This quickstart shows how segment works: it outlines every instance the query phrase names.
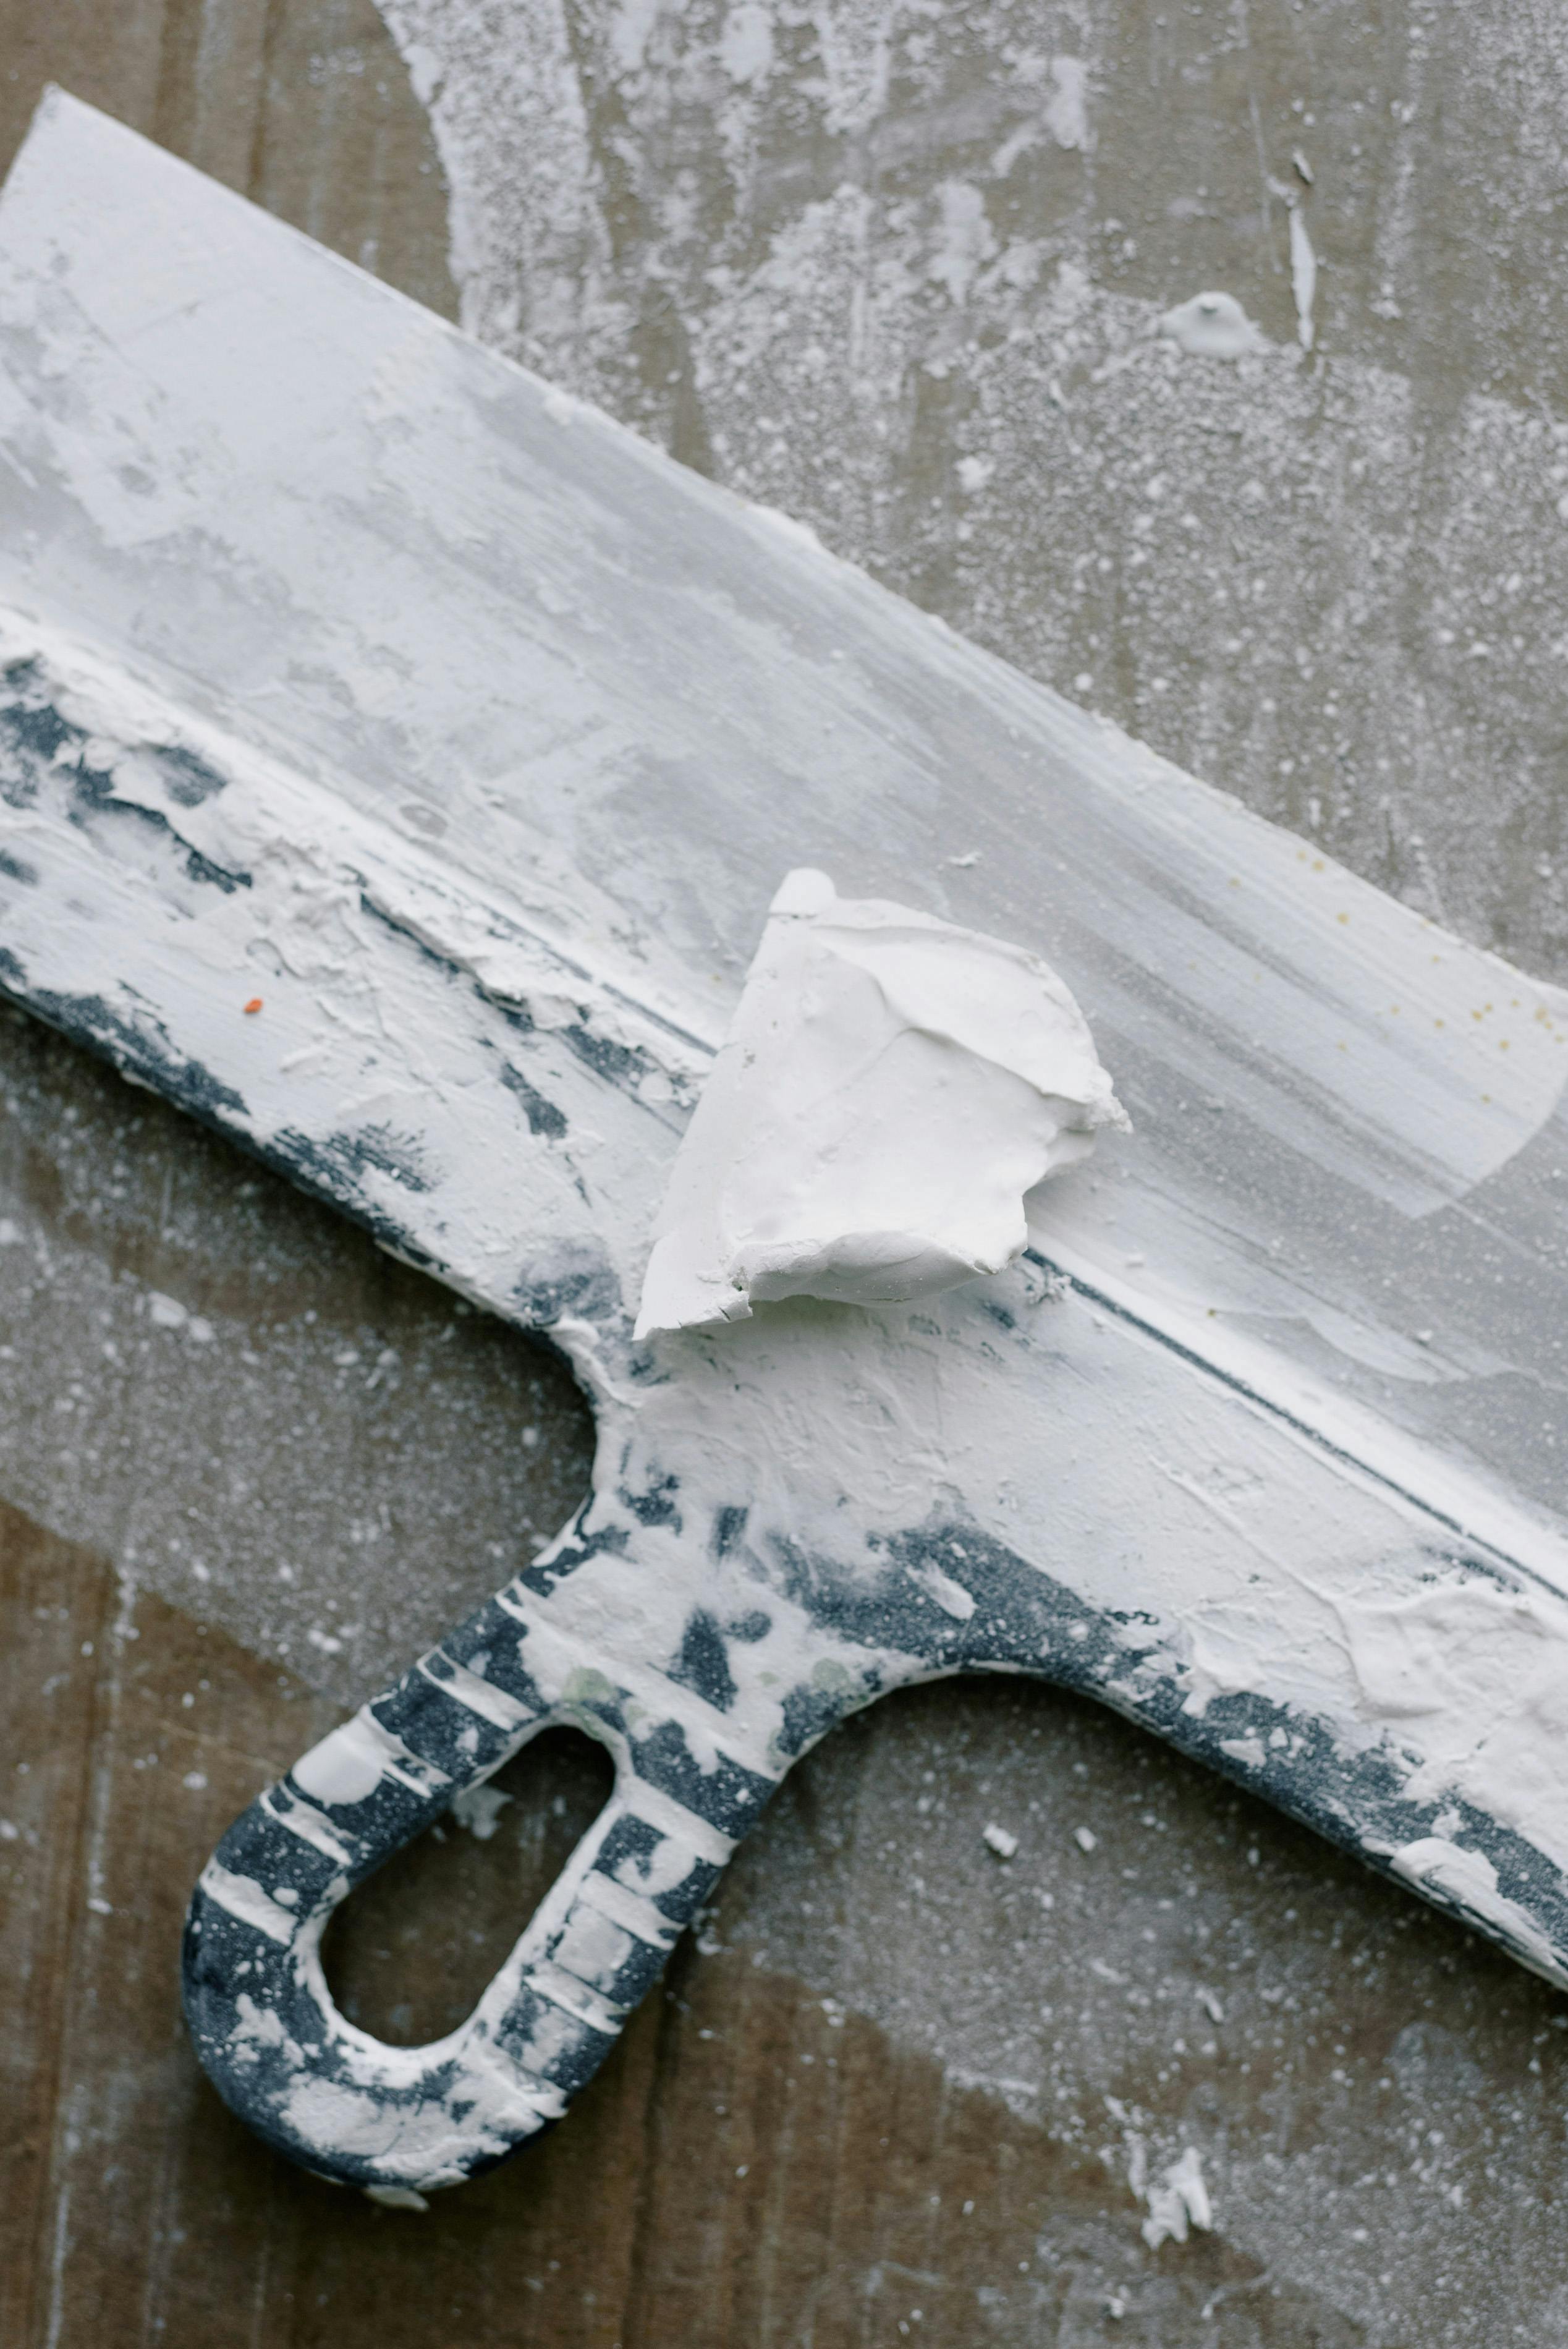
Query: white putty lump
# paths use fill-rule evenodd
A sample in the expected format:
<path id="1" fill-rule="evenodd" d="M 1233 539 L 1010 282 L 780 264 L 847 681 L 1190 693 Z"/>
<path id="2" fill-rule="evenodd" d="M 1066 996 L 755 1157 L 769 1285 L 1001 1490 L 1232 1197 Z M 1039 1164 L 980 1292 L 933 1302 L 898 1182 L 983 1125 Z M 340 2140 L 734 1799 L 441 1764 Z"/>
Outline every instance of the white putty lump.
<path id="1" fill-rule="evenodd" d="M 1027 1244 L 1025 1195 L 1050 1174 L 1086 1156 L 1101 1125 L 1128 1125 L 1078 1006 L 1058 977 L 1028 951 L 887 901 L 840 899 L 827 876 L 808 867 L 790 874 L 772 901 L 770 918 L 729 1031 L 676 1158 L 643 1292 L 636 1336 L 747 1319 L 756 1302 L 804 1295 L 852 1305 L 909 1301 L 1006 1268 Z"/>

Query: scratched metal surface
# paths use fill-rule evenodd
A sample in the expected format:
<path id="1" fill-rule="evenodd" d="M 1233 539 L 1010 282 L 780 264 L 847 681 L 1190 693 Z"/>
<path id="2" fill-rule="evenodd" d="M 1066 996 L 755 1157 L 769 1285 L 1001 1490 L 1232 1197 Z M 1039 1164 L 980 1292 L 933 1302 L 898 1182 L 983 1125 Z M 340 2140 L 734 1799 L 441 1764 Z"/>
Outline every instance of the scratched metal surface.
<path id="1" fill-rule="evenodd" d="M 1278 2117 L 1280 2109 L 1276 2100 L 1273 2136 L 1265 2131 L 1261 2151 L 1253 2149 L 1250 2170 L 1246 2153 L 1237 2155 L 1236 2208 L 1243 2205 L 1253 2210 L 1253 2240 L 1262 2241 L 1268 2235 L 1268 2226 L 1255 2215 L 1257 2196 L 1247 2204 L 1248 2180 L 1266 2178 L 1269 2154 L 1293 2182 L 1280 2190 L 1277 2231 L 1298 2247 L 1305 2241 L 1309 2248 L 1301 2255 L 1305 2265 L 1312 2264 L 1311 2243 L 1332 2244 L 1335 2261 L 1358 2267 L 1357 2274 L 1336 2282 L 1326 2302 L 1314 2281 L 1306 2314 L 1293 2295 L 1305 2287 L 1292 2282 L 1288 2257 L 1281 2269 L 1269 2270 L 1275 2281 L 1264 2285 L 1261 2297 L 1255 2292 L 1237 2291 L 1206 2318 L 1201 2313 L 1212 2294 L 1207 2290 L 1189 2306 L 1166 2303 L 1162 2318 L 1153 2315 L 1154 2302 L 1148 2292 L 1140 2302 L 1138 2292 L 1132 2293 L 1133 2309 L 1144 2311 L 1140 2320 L 1163 2323 L 1159 2338 L 1181 2338 L 1174 2328 L 1179 2323 L 1188 2325 L 1193 2340 L 1212 2338 L 1215 2323 L 1233 2324 L 1251 2323 L 1274 2328 L 1255 2337 L 1274 2339 L 1309 2339 L 1369 2338 L 1387 2340 L 1495 2338 L 1497 2327 L 1515 2315 L 1518 2309 L 1518 2276 L 1522 2267 L 1538 2284 L 1535 2311 L 1524 2321 L 1534 2327 L 1533 2337 L 1551 2338 L 1551 2328 L 1557 2319 L 1553 2300 L 1557 2288 L 1549 2245 L 1537 2257 L 1530 2257 L 1524 2238 L 1511 2230 L 1520 2223 L 1536 2163 L 1542 2163 L 1548 2171 L 1553 2157 L 1542 2154 L 1536 2142 L 1529 2141 L 1525 2113 L 1538 2107 L 1543 2117 L 1553 2109 L 1546 2090 L 1534 2085 L 1534 2077 L 1523 2081 L 1521 2091 L 1495 2065 L 1505 2061 L 1501 2044 L 1491 2047 L 1479 2023 L 1468 2018 L 1463 1996 L 1442 2006 L 1442 2022 L 1420 2021 L 1421 1999 L 1433 1996 L 1433 1989 L 1419 1987 L 1416 1975 L 1396 1967 L 1391 1980 L 1385 1977 L 1379 1996 L 1389 2002 L 1386 2005 L 1375 2001 L 1368 2023 L 1369 2037 L 1360 2054 L 1368 2054 L 1375 2044 L 1389 2050 L 1404 2049 L 1388 2069 L 1398 2085 L 1397 2093 L 1407 2101 L 1411 2116 L 1427 2119 L 1427 2131 L 1416 2127 L 1414 2116 L 1408 2123 L 1408 2143 L 1414 2146 L 1419 2138 L 1422 2147 L 1408 2164 L 1402 2152 L 1396 2160 L 1390 2138 L 1382 2175 L 1399 2174 L 1404 2182 L 1404 2197 L 1395 2216 L 1380 2219 L 1376 2211 L 1360 2213 L 1358 2223 L 1366 2225 L 1370 2245 L 1347 2240 L 1344 2220 L 1332 2219 L 1330 2208 L 1335 2145 L 1348 2147 L 1362 2119 L 1355 2107 L 1356 2090 L 1361 2077 L 1353 2062 L 1346 2092 L 1346 2110 L 1338 2117 L 1346 2134 L 1336 2139 L 1334 2114 L 1315 2113 L 1312 2127 L 1307 2133 L 1315 2140 L 1309 2149 L 1294 2140 Z M 850 1937 L 859 1954 L 851 1961 L 844 1955 L 844 1926 L 841 1920 L 834 1919 L 835 1945 L 840 1949 L 844 1982 L 852 1982 L 856 1996 L 862 2005 L 897 2015 L 904 2046 L 912 2044 L 924 2033 L 962 2070 L 965 2031 L 970 2033 L 969 2053 L 996 2057 L 999 2044 L 994 2036 L 988 2041 L 983 2013 L 992 2010 L 993 2001 L 985 1997 L 975 2002 L 982 2014 L 934 2016 L 929 2007 L 922 2007 L 918 1983 L 899 1984 L 889 1964 L 888 1937 L 876 1931 L 874 1913 L 867 1924 L 855 1924 Z M 1075 2286 L 1067 2293 L 1072 2308 L 1064 2315 L 1057 2297 L 1029 2303 L 1030 2313 L 1025 2313 L 1011 2297 L 1025 2291 L 1026 2286 L 1003 2280 L 1000 2248 L 994 2247 L 992 2269 L 986 2271 L 978 2288 L 994 2295 L 991 2301 L 980 2304 L 1000 2311 L 1005 2302 L 1012 2313 L 996 2316 L 994 2330 L 1008 2323 L 1037 2327 L 1045 2320 L 1039 2312 L 1049 2305 L 1052 2321 L 1078 2328 L 1067 2332 L 1062 2337 L 1085 2338 L 1112 2337 L 1102 2295 L 1097 2301 L 1091 2278 L 1096 2260 L 1109 2257 L 1103 2246 L 1075 2251 L 1084 2281 L 1081 2292 Z M 153 1478 L 139 1471 L 139 1502 L 147 1522 L 154 1527 L 173 1526 L 180 1512 L 172 1495 L 181 1490 L 181 1474 L 194 1474 L 194 1458 L 182 1473 L 178 1450 L 169 1459 L 165 1475 Z M 989 1951 L 979 1962 L 979 1971 L 988 1982 L 1010 1982 L 1009 1967 L 1025 1966 L 1032 1974 L 1050 1937 L 1047 1919 L 1032 1919 L 1020 1952 Z M 1217 1872 L 1207 1887 L 1215 1902 L 1230 1904 L 1226 1913 L 1233 1920 L 1247 1913 L 1246 1903 L 1250 1888 L 1244 1854 L 1239 1856 L 1233 1878 L 1223 1874 L 1221 1857 L 1224 1847 L 1217 1824 L 1206 1851 Z M 63 1311 L 55 1317 L 35 1316 L 43 1325 L 38 1343 L 57 1345 L 61 1350 L 54 1360 L 86 1374 L 76 1381 L 82 1386 L 84 1400 L 98 1392 L 91 1382 L 107 1375 L 97 1367 L 97 1356 L 84 1350 L 78 1361 L 69 1355 L 69 1314 Z M 1495 2175 L 1490 2182 L 1497 2189 L 1497 2204 L 1488 2206 L 1486 2220 L 1472 2228 L 1456 2227 L 1450 2215 L 1455 2206 L 1439 2199 L 1470 2178 L 1471 2194 L 1489 2162 Z M 292 1547 L 308 1553 L 299 1571 L 312 1578 L 313 1620 L 318 1630 L 322 1624 L 321 1594 L 325 1581 L 329 1588 L 333 1572 L 331 1535 L 318 1523 L 313 1538 L 295 1541 Z M 59 1480 L 51 1476 L 46 1454 L 35 1459 L 33 1447 L 26 1444 L 18 1454 L 17 1475 L 23 1483 L 45 1495 L 55 1510 L 80 1506 L 73 1479 L 66 1478 L 73 1489 L 64 1492 Z M 304 1614 L 291 1618 L 286 1585 L 281 1590 L 282 1608 L 268 1595 L 263 1602 L 261 1576 L 232 1578 L 239 1603 L 273 1612 L 274 1634 L 286 1640 L 291 1632 L 279 1627 L 292 1619 L 296 1641 L 303 1636 L 297 1627 Z M 1136 2044 L 1139 2023 L 1137 2007 L 1125 2005 L 1126 1992 L 1105 1984 L 1087 1995 L 1103 2000 L 1109 2012 L 1110 2035 L 1119 2044 Z M 1100 1896 L 1104 1905 L 1097 1910 L 1091 1908 L 1082 1920 L 1082 1928 L 1090 1940 L 1104 1935 L 1108 1947 L 1127 1932 L 1127 1920 L 1120 1916 L 1114 1883 Z M 1481 2095 L 1489 2115 L 1486 2128 L 1493 2133 L 1494 2141 L 1484 2149 L 1466 2139 L 1466 2129 L 1454 2124 L 1470 2098 Z M 211 1553 L 220 1575 L 233 1544 L 241 1538 L 239 1529 L 223 1521 L 227 1513 L 213 1511 Z M 1265 1971 L 1268 1961 L 1268 1923 L 1278 1921 L 1277 1893 L 1272 1909 L 1267 1902 L 1256 1903 L 1245 1931 L 1259 1936 L 1251 1945 L 1264 1951 Z M 1437 2308 L 1429 2306 L 1429 2292 L 1433 2278 L 1441 2274 L 1451 2282 L 1456 2266 L 1460 2272 L 1459 2296 L 1465 2305 Z M 351 1671 L 345 1670 L 335 1656 L 312 1649 L 313 1669 L 324 1676 L 345 1671 L 344 1687 L 363 1685 L 357 1665 Z M 951 2311 L 946 2319 L 954 2339 L 972 2337 L 976 2304 L 971 2298 L 961 2311 Z M 1309 1973 L 1311 1935 L 1285 1933 L 1283 1946 L 1290 1951 L 1293 1963 Z M 1006 1775 L 1011 1767 L 1005 1750 L 998 1753 L 994 1766 L 1003 1772 L 1002 1785 L 1011 1786 L 1022 1805 L 1037 1798 L 1024 1781 Z M 1082 1940 L 1076 1932 L 1063 1948 L 1068 1980 L 1082 1982 Z M 289 1473 L 285 1446 L 270 1479 L 280 1506 L 288 1507 Z M 1147 2041 L 1150 2052 L 1142 2093 L 1154 2102 L 1155 2047 L 1165 2044 L 1156 2037 Z M 1284 2316 L 1270 2314 L 1266 2305 L 1271 2294 L 1281 2291 L 1280 2273 L 1284 2274 L 1284 2294 L 1293 2304 Z M 955 1908 L 953 1930 L 962 1949 L 975 1930 L 973 1917 L 958 1914 Z M 967 1847 L 964 1836 L 971 1834 L 975 1823 L 972 1818 L 965 1829 L 962 1818 L 955 1820 L 954 1849 L 944 1857 L 955 1858 Z M 1390 2018 L 1399 2010 L 1408 2013 L 1415 2037 L 1404 2040 L 1392 2025 Z M 1353 1914 L 1357 1896 L 1336 1878 L 1318 1880 L 1334 1883 L 1334 1897 L 1346 1899 Z M 787 1946 L 786 1920 L 774 1914 L 770 1921 L 781 1951 Z M 407 1644 L 394 1632 L 387 1651 L 389 1660 L 407 1651 Z M 1243 2089 L 1240 2079 L 1232 2077 L 1229 2084 L 1239 2098 L 1238 2109 L 1245 2106 L 1251 2091 Z M 1114 1784 L 1114 1768 L 1101 1750 L 1093 1754 L 1096 1774 L 1109 1768 Z M 988 1889 L 995 1878 L 982 1874 L 975 1879 L 979 1897 L 989 1898 Z M 1388 2263 L 1389 2284 L 1378 2285 L 1377 2279 L 1381 2271 L 1374 2263 L 1380 2259 Z M 1016 2095 L 1019 2080 L 1029 2083 L 1029 2067 L 1024 2064 L 1014 2079 L 1011 2093 Z M 876 2299 L 877 2318 L 892 2314 L 880 2296 L 884 2287 L 878 2284 Z M 844 1896 L 847 1909 L 856 1908 L 856 1887 L 851 1882 Z M 1332 2002 L 1333 1965 L 1324 1974 L 1325 1996 Z M 491 1577 L 482 1568 L 469 1587 L 476 1591 Z M 1511 902 L 1513 920 L 1523 921 L 1517 892 Z M 1104 1961 L 1111 1973 L 1130 1971 L 1121 1961 Z M 1373 2062 L 1365 2084 L 1369 2095 L 1379 2065 Z M 57 1279 L 63 1279 L 67 1257 L 61 1254 L 56 1268 Z M 1441 2142 L 1429 2147 L 1425 2141 L 1431 2129 L 1438 2129 Z M 797 1930 L 796 1946 L 811 1936 L 804 1926 Z M 108 1185 L 88 1185 L 89 1194 L 96 1199 Z M 351 1587 L 353 1559 L 345 1569 L 345 1588 Z M 1156 1982 L 1156 1989 L 1176 1979 L 1173 1970 Z M 893 1739 L 898 1734 L 891 1723 L 879 1733 Z M 919 1813 L 911 1800 L 912 1817 L 930 1819 L 931 1813 Z M 433 1630 L 446 1610 L 438 1609 L 428 1627 Z M 1078 2079 L 1092 2078 L 1092 2064 L 1078 2072 Z M 1278 2012 L 1277 2006 L 1258 2008 L 1259 2017 Z M 35 1156 L 35 1165 L 40 1168 L 47 1162 L 50 1142 L 41 1161 Z M 1305 2156 L 1308 2149 L 1323 2168 L 1315 2170 Z M 1037 2141 L 1026 2132 L 1020 2140 L 1026 2147 Z M 965 1889 L 965 1900 L 972 1909 L 975 1894 Z M 1446 1961 L 1463 1964 L 1464 1961 L 1453 1959 L 1443 1943 Z M 253 1526 L 243 1535 L 246 1539 L 261 1538 Z M 909 1763 L 913 1773 L 916 1757 L 912 1740 Z M 1134 1837 L 1130 1856 L 1136 1860 L 1139 1844 Z M 332 1379 L 346 1381 L 343 1371 L 333 1371 Z M 1297 1986 L 1285 1993 L 1294 2000 L 1302 1982 L 1297 1976 Z M 166 1563 L 170 1567 L 180 1553 L 172 1550 Z M 199 1365 L 202 1358 L 198 1350 L 189 1358 Z M 48 1356 L 43 1363 L 46 1383 L 48 1376 Z M 996 2126 L 1006 2135 L 1007 2123 L 999 2120 Z M 1019 2333 L 1017 2337 L 1036 2337 L 1035 2332 Z M 965 2322 L 972 2327 L 970 2335 L 961 2330 Z M 978 2074 L 985 2071 L 984 2061 L 975 2067 Z M 1239 2332 L 1225 2337 L 1254 2337 Z M 1264 1985 L 1259 1987 L 1279 1988 L 1279 1981 Z M 1253 2046 L 1252 2054 L 1240 2060 L 1250 2061 L 1258 2050 Z M 1136 1989 L 1136 1979 L 1130 1974 L 1130 1987 Z M 954 1880 L 967 1882 L 960 1871 Z M 655 2333 L 645 2332 L 643 2337 L 659 2337 Z M 1167 2267 L 1174 2255 L 1165 2253 Z M 930 1800 L 929 1788 L 920 1800 Z M 938 1806 L 947 1799 L 945 1793 L 937 1801 Z M 1386 2186 L 1384 2190 L 1393 2195 L 1395 2189 Z M 1277 1951 L 1274 1961 L 1277 1968 L 1280 1961 Z M 905 2322 L 910 2310 L 901 2310 Z M 1350 2302 L 1348 2312 L 1339 2303 Z M 1073 1791 L 1070 1780 L 1066 1782 L 1069 1793 Z M 155 1536 L 152 1547 L 160 1547 Z M 915 1774 L 910 1785 L 919 1784 Z M 1278 2329 L 1295 2325 L 1295 2331 Z M 1359 2140 L 1364 2147 L 1371 2139 Z M 1066 2067 L 1072 2071 L 1071 2056 Z M 1066 2012 L 1058 2003 L 1057 2013 Z M 958 2258 L 957 2251 L 944 2255 Z M 112 1472 L 106 1480 L 113 1484 Z M 1034 2246 L 1025 2245 L 1026 2254 Z M 1303 2039 L 1314 2034 L 1303 2032 Z"/>

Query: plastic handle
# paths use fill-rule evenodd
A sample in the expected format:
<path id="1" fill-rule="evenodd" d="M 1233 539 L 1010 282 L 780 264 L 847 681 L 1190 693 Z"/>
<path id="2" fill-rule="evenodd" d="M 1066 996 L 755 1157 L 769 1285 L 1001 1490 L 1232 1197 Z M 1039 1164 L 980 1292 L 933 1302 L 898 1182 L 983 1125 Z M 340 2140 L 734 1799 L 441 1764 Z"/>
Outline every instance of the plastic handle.
<path id="1" fill-rule="evenodd" d="M 311 1750 L 232 1826 L 201 1877 L 187 1920 L 182 1963 L 185 2013 L 203 2066 L 228 2105 L 271 2145 L 316 2173 L 387 2197 L 454 2184 L 495 2164 L 557 2118 L 606 2056 L 627 2014 L 660 1975 L 670 1950 L 778 1782 L 729 1762 L 696 1769 L 681 1737 L 628 1739 L 624 1723 L 625 1692 L 550 1629 L 520 1583 L 500 1592 L 394 1685 Z M 349 2023 L 332 2002 L 319 1956 L 325 1923 L 348 1892 L 544 1728 L 567 1722 L 602 1739 L 617 1763 L 614 1791 L 467 2021 L 448 2036 L 419 2048 L 391 2048 Z"/>

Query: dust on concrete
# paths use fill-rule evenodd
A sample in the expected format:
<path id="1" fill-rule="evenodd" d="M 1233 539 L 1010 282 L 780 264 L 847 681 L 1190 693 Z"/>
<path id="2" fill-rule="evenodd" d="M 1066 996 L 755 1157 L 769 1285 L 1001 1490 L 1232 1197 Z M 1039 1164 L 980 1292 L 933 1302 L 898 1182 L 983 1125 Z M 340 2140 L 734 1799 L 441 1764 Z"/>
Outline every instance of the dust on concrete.
<path id="1" fill-rule="evenodd" d="M 0 1452 L 5 1496 L 55 1533 L 112 1556 L 122 1574 L 356 1704 L 519 1569 L 557 1532 L 586 1489 L 593 1433 L 587 1408 L 560 1358 L 391 1259 L 337 1216 L 15 1011 L 0 1010 Z"/>
<path id="2" fill-rule="evenodd" d="M 470 326 L 738 489 L 788 510 L 902 591 L 1438 916 L 1545 973 L 1568 973 L 1563 754 L 1568 674 L 1568 351 L 1561 290 L 1568 37 L 1561 13 L 1522 0 L 1466 9 L 1084 5 L 658 5 L 384 0 L 435 129 L 453 196 L 453 264 Z M 1200 2150 L 1220 2233 L 1259 2265 L 1247 2291 L 1302 2300 L 1301 2338 L 1439 2348 L 1558 2337 L 1565 2306 L 1553 2216 L 1563 2188 L 1562 2006 L 1496 1955 L 1108 1717 L 1039 1692 L 966 1686 L 900 1699 L 809 1757 L 725 1886 L 701 1961 L 800 1975 L 841 2015 L 860 2010 L 1104 2174 L 1136 2233 L 1132 2167 Z M 396 1670 L 555 1530 L 586 1479 L 587 1421 L 561 1366 L 385 1259 L 345 1226 L 26 1023 L 0 1022 L 0 1482 L 17 1504 L 348 1703 Z M 1080 2340 L 1139 2336 L 1122 2230 L 1039 2249 L 1082 2270 Z M 1205 287 L 1234 295 L 1270 347 L 1233 361 L 1195 357 L 1156 334 L 1158 317 Z M 1241 2293 L 1148 2317 L 1166 2342 L 1277 2339 Z M 1296 343 L 1286 190 L 1320 264 L 1311 357 Z M 1005 1865 L 983 1841 L 992 1821 L 1020 1839 Z"/>
<path id="3" fill-rule="evenodd" d="M 1568 701 L 1568 332 L 1562 304 L 1568 18 L 1537 0 L 1496 0 L 1462 11 L 1191 0 L 1156 15 L 1129 0 L 985 0 L 959 9 L 874 0 L 589 6 L 577 0 L 383 0 L 431 119 L 452 194 L 453 271 L 473 331 L 640 428 L 684 460 L 799 518 L 897 589 L 1439 919 L 1547 976 L 1568 973 L 1563 751 Z M 1161 315 L 1207 288 L 1238 299 L 1272 347 L 1240 361 L 1191 357 L 1156 333 Z M 1315 349 L 1302 352 L 1292 284 L 1291 219 L 1315 252 Z"/>

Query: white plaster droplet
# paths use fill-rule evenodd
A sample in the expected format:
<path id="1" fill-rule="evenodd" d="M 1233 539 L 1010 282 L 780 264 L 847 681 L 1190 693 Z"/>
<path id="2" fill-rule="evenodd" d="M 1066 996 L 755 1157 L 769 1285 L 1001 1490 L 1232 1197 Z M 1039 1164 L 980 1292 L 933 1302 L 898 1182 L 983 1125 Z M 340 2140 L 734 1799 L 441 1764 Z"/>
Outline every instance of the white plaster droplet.
<path id="1" fill-rule="evenodd" d="M 1199 293 L 1188 301 L 1165 312 L 1158 321 L 1158 332 L 1190 355 L 1232 360 L 1249 354 L 1265 352 L 1272 347 L 1261 329 L 1247 315 L 1239 301 L 1227 292 L 1213 290 Z"/>

